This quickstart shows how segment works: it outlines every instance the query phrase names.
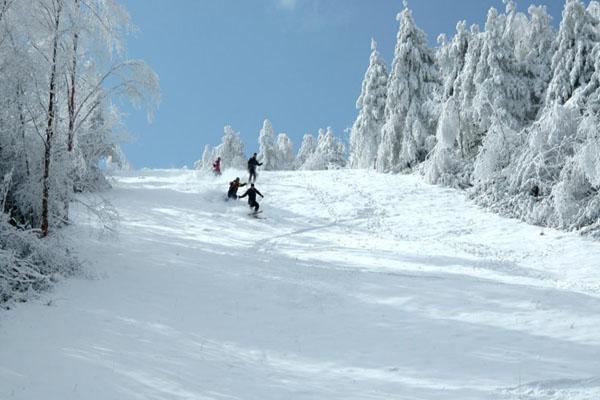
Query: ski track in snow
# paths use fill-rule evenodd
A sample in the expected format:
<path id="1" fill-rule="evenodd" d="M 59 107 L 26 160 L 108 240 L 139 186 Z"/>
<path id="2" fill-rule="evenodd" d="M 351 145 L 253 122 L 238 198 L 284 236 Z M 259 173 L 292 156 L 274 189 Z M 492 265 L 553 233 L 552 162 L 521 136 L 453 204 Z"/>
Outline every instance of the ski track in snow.
<path id="1" fill-rule="evenodd" d="M 418 177 L 373 174 L 363 171 L 297 172 L 262 173 L 256 186 L 267 196 L 260 202 L 266 219 L 249 218 L 246 202 L 224 202 L 227 180 L 237 175 L 227 171 L 222 178 L 204 177 L 192 171 L 142 171 L 116 178 L 115 189 L 107 194 L 122 216 L 116 234 L 103 233 L 83 211 L 74 210 L 74 224 L 63 234 L 80 248 L 88 277 L 62 281 L 52 292 L 0 315 L 0 399 L 215 399 L 325 399 L 588 400 L 600 398 L 600 244 L 576 235 L 532 226 L 486 212 L 469 203 L 460 192 L 426 185 Z"/>

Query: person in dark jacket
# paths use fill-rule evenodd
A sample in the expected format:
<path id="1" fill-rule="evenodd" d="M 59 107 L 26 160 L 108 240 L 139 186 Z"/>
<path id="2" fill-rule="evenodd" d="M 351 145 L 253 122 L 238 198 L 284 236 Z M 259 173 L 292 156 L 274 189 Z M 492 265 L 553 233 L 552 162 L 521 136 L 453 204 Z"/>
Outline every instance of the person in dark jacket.
<path id="1" fill-rule="evenodd" d="M 263 164 L 258 162 L 257 157 L 257 153 L 254 153 L 253 155 L 248 161 L 249 182 L 251 183 L 256 181 L 256 169 L 258 166 L 262 166 Z"/>
<path id="2" fill-rule="evenodd" d="M 241 183 L 239 178 L 238 176 L 235 180 L 231 181 L 229 186 L 228 195 L 227 194 L 228 199 L 234 199 L 234 200 L 238 199 L 237 193 L 239 188 L 248 185 L 245 183 Z"/>
<path id="3" fill-rule="evenodd" d="M 254 208 L 254 213 L 257 214 L 260 206 L 258 202 L 256 200 L 256 196 L 258 195 L 262 197 L 260 198 L 264 198 L 264 196 L 255 188 L 253 183 L 251 183 L 250 187 L 243 195 L 239 197 L 240 199 L 246 197 L 247 195 L 248 199 L 248 203 L 250 207 L 250 208 Z"/>

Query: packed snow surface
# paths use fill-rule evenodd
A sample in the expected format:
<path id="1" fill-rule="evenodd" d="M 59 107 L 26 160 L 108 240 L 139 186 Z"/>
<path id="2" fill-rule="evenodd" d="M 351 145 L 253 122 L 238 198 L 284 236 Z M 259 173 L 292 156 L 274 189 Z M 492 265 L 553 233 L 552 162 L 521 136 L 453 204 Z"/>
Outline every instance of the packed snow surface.
<path id="1" fill-rule="evenodd" d="M 547 230 L 493 215 L 471 204 L 460 192 L 426 185 L 418 177 L 376 174 L 360 171 L 262 173 L 256 186 L 266 197 L 261 202 L 263 220 L 249 217 L 246 202 L 224 202 L 230 172 L 220 179 L 199 175 L 193 171 L 143 171 L 117 177 L 114 190 L 107 194 L 122 218 L 114 233 L 100 230 L 94 220 L 82 211 L 74 215 L 74 224 L 62 234 L 80 249 L 88 276 L 63 282 L 43 298 L 0 313 L 0 399 L 90 400 L 159 399 L 257 399 L 457 399 L 587 400 L 600 398 L 600 244 L 569 233 Z"/>

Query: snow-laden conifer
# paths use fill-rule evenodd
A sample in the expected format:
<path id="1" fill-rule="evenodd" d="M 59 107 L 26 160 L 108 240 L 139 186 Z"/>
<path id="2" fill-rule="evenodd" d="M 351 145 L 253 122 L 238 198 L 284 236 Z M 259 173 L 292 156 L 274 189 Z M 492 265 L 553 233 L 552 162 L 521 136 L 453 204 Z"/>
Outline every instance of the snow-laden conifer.
<path id="1" fill-rule="evenodd" d="M 460 135 L 459 113 L 454 97 L 450 97 L 443 105 L 440 118 L 437 127 L 436 138 L 437 138 L 435 147 L 424 166 L 425 177 L 429 183 L 440 184 L 447 186 L 458 187 L 468 186 L 468 176 L 466 173 L 465 163 L 457 149 L 457 145 Z"/>
<path id="2" fill-rule="evenodd" d="M 309 134 L 305 134 L 301 145 L 294 161 L 294 169 L 302 169 L 306 163 L 314 153 L 316 149 L 317 143 L 313 135 Z"/>
<path id="3" fill-rule="evenodd" d="M 410 9 L 406 8 L 396 17 L 400 24 L 392 69 L 389 76 L 385 113 L 385 123 L 382 128 L 381 141 L 378 151 L 377 166 L 378 171 L 395 171 L 413 167 L 418 163 L 424 160 L 434 143 L 435 121 L 430 112 L 429 106 L 438 82 L 438 77 L 433 53 L 428 46 L 425 33 L 415 25 Z"/>
<path id="4" fill-rule="evenodd" d="M 593 48 L 599 40 L 598 19 L 588 12 L 581 0 L 567 0 L 562 15 L 562 19 L 555 46 L 556 50 L 552 59 L 552 77 L 547 91 L 546 100 L 547 106 L 556 101 L 563 104 L 570 99 L 576 89 L 585 85 L 589 81 L 594 70 Z"/>
<path id="5" fill-rule="evenodd" d="M 293 143 L 289 137 L 286 133 L 280 133 L 277 138 L 276 148 L 277 156 L 277 166 L 278 170 L 289 170 L 293 168 L 294 156 Z"/>
<path id="6" fill-rule="evenodd" d="M 201 159 L 195 162 L 194 165 L 195 169 L 202 171 L 210 170 L 214 157 L 214 149 L 210 145 L 206 144 L 203 151 Z"/>
<path id="7" fill-rule="evenodd" d="M 259 150 L 258 157 L 263 166 L 261 167 L 265 170 L 277 170 L 277 157 L 275 145 L 275 139 L 273 127 L 269 119 L 265 119 L 263 126 L 259 134 Z"/>
<path id="8" fill-rule="evenodd" d="M 327 130 L 320 129 L 319 132 L 318 141 L 315 150 L 303 166 L 303 169 L 312 170 L 320 170 L 335 169 L 343 167 L 346 165 L 345 147 L 341 140 L 337 137 L 335 135 L 332 128 L 328 126 Z"/>
<path id="9" fill-rule="evenodd" d="M 526 78 L 526 86 L 528 87 L 531 98 L 531 108 L 529 117 L 536 118 L 539 111 L 544 105 L 545 97 L 549 82 L 552 76 L 552 58 L 555 48 L 555 33 L 551 23 L 551 18 L 545 6 L 530 6 L 528 10 L 530 17 L 528 28 L 524 34 L 520 32 L 515 33 L 520 37 L 516 51 L 517 59 L 523 67 Z"/>
<path id="10" fill-rule="evenodd" d="M 455 35 L 449 43 L 445 36 L 441 35 L 438 39 L 440 46 L 436 54 L 436 60 L 439 67 L 442 84 L 440 91 L 436 100 L 440 103 L 440 117 L 437 125 L 436 144 L 424 167 L 425 178 L 431 183 L 439 183 L 448 186 L 461 186 L 466 185 L 467 177 L 462 176 L 459 181 L 458 176 L 465 175 L 464 166 L 464 154 L 458 102 L 460 98 L 460 76 L 465 66 L 466 59 L 469 46 L 470 34 L 466 29 L 466 23 L 462 21 L 457 24 Z"/>
<path id="11" fill-rule="evenodd" d="M 458 145 L 463 158 L 471 159 L 476 155 L 483 133 L 480 128 L 474 106 L 474 100 L 479 87 L 475 80 L 478 65 L 481 55 L 484 39 L 484 35 L 476 24 L 470 27 L 468 46 L 463 67 L 455 80 L 453 92 L 456 99 L 459 112 L 460 136 Z"/>
<path id="12" fill-rule="evenodd" d="M 370 58 L 370 63 L 363 81 L 361 94 L 357 101 L 356 106 L 359 111 L 359 114 L 351 130 L 350 139 L 350 166 L 353 168 L 372 168 L 375 163 L 378 148 L 380 140 L 380 133 L 384 120 L 387 88 L 388 74 L 385 62 L 377 50 L 377 43 L 372 38 L 371 47 L 372 52 Z"/>
<path id="13" fill-rule="evenodd" d="M 450 42 L 447 41 L 445 35 L 441 35 L 438 39 L 440 46 L 436 54 L 436 59 L 439 69 L 442 82 L 442 102 L 457 95 L 459 88 L 457 84 L 459 76 L 465 65 L 467 53 L 469 48 L 470 32 L 467 30 L 465 21 L 460 21 L 456 27 L 456 33 Z"/>
<path id="14" fill-rule="evenodd" d="M 476 70 L 474 78 L 477 90 L 473 103 L 474 110 L 480 133 L 485 133 L 491 126 L 494 118 L 500 113 L 510 120 L 504 120 L 503 124 L 516 129 L 521 128 L 526 121 L 532 106 L 526 81 L 515 55 L 515 36 L 523 34 L 523 24 L 517 23 L 519 19 L 512 1 L 508 1 L 507 6 L 507 14 L 499 14 L 497 10 L 493 8 L 489 10 L 487 18 L 480 57 Z M 475 138 L 476 142 L 480 142 L 480 138 Z"/>
<path id="15" fill-rule="evenodd" d="M 246 164 L 245 155 L 245 147 L 242 139 L 239 133 L 234 130 L 231 126 L 228 125 L 224 127 L 224 133 L 222 138 L 222 142 L 215 150 L 213 156 L 214 158 L 221 157 L 221 161 L 222 169 L 229 168 L 244 169 Z M 215 161 L 211 160 L 211 165 Z"/>

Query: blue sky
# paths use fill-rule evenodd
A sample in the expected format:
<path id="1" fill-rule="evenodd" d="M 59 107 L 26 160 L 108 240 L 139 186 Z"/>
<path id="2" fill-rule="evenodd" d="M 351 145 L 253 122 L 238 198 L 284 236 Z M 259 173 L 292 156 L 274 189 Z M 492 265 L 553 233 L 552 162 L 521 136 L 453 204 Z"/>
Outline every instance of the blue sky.
<path id="1" fill-rule="evenodd" d="M 134 142 L 124 144 L 124 150 L 134 167 L 172 167 L 191 166 L 201 155 L 205 144 L 218 145 L 225 125 L 231 125 L 243 135 L 248 154 L 256 150 L 258 133 L 265 117 L 272 120 L 276 133 L 287 132 L 297 147 L 304 133 L 316 133 L 319 127 L 332 126 L 338 135 L 345 135 L 344 130 L 351 126 L 356 115 L 355 103 L 369 59 L 371 36 L 379 42 L 380 51 L 389 64 L 392 60 L 398 26 L 394 16 L 403 8 L 401 0 L 122 0 L 140 31 L 128 40 L 128 57 L 145 59 L 160 75 L 163 101 L 153 123 L 149 125 L 144 113 L 126 108 L 126 125 L 134 135 Z M 418 25 L 426 31 L 433 47 L 439 33 L 453 34 L 457 21 L 462 19 L 483 25 L 489 7 L 505 8 L 501 0 L 411 0 L 409 4 Z M 538 0 L 535 4 L 545 4 L 558 25 L 564 0 Z M 518 7 L 525 12 L 530 2 L 519 1 Z"/>

